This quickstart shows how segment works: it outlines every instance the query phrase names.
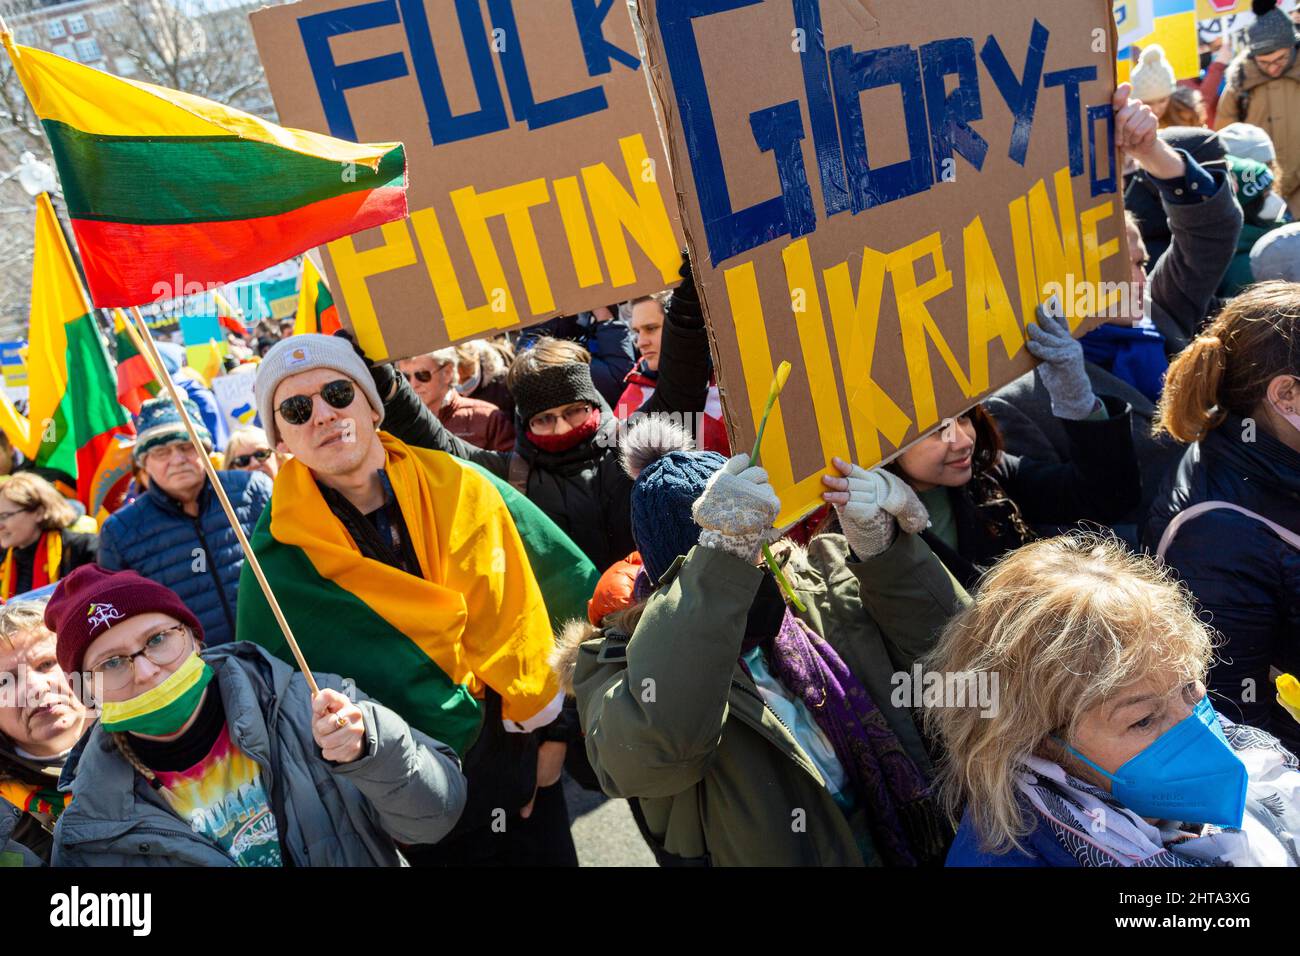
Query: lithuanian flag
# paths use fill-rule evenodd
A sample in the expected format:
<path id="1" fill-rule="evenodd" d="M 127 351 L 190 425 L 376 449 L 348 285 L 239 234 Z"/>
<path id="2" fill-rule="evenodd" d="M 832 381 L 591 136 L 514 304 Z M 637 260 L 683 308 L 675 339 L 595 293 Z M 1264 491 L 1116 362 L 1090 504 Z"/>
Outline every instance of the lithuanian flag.
<path id="1" fill-rule="evenodd" d="M 329 288 L 310 254 L 303 255 L 298 307 L 292 334 L 314 333 L 331 334 L 341 327 L 337 309 Z"/>
<path id="2" fill-rule="evenodd" d="M 39 467 L 55 469 L 77 478 L 77 497 L 89 507 L 102 460 L 118 435 L 133 435 L 133 428 L 118 399 L 113 371 L 72 258 L 47 193 L 37 197 L 37 209 L 28 358 L 29 380 L 29 413 L 26 419 L 1 416 L 12 443 Z"/>
<path id="3" fill-rule="evenodd" d="M 117 364 L 117 394 L 119 403 L 134 415 L 138 414 L 144 401 L 157 397 L 161 390 L 161 384 L 155 371 L 149 362 L 147 354 L 143 352 L 137 339 L 138 333 L 126 318 L 120 309 L 114 309 L 114 329 Z"/>
<path id="4" fill-rule="evenodd" d="M 175 282 L 221 283 L 251 274 L 322 243 L 406 216 L 406 163 L 400 143 L 360 145 L 313 133 L 284 128 L 193 95 L 111 75 L 37 49 L 15 45 L 7 32 L 2 39 L 51 143 L 93 301 L 100 307 L 137 305 L 180 295 Z"/>
<path id="5" fill-rule="evenodd" d="M 502 717 L 527 729 L 549 722 L 559 712 L 559 687 L 548 661 L 560 621 L 581 616 L 598 577 L 594 566 L 550 519 L 515 489 L 477 467 L 440 452 L 411 447 L 381 432 L 387 460 L 385 469 L 423 571 L 420 578 L 361 554 L 343 523 L 332 514 L 308 468 L 298 459 L 289 460 L 278 473 L 272 499 L 252 537 L 252 546 L 311 668 L 354 678 L 358 688 L 396 711 L 415 727 L 464 753 L 478 736 L 485 685 L 502 696 Z M 247 562 L 239 586 L 237 639 L 255 641 L 288 662 L 294 660 Z"/>

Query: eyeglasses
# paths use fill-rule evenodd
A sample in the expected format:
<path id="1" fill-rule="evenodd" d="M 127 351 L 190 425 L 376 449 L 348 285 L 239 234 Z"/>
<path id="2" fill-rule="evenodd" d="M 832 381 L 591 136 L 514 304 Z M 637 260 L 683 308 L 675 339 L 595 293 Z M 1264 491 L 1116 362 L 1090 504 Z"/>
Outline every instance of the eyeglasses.
<path id="1" fill-rule="evenodd" d="M 182 439 L 153 447 L 145 453 L 144 459 L 148 461 L 163 461 L 170 460 L 175 454 L 179 454 L 183 457 L 197 459 L 198 455 L 193 446 L 188 440 Z"/>
<path id="2" fill-rule="evenodd" d="M 403 371 L 402 373 L 409 382 L 413 380 L 425 384 L 429 383 L 433 377 L 433 372 L 426 370 L 418 370 L 414 372 Z"/>
<path id="3" fill-rule="evenodd" d="M 18 510 L 0 513 L 0 524 L 7 522 L 7 520 L 17 515 L 31 512 L 37 509 L 33 508 L 24 508 Z"/>
<path id="4" fill-rule="evenodd" d="M 189 649 L 188 630 L 184 625 L 176 625 L 149 635 L 140 651 L 134 653 L 109 657 L 90 669 L 103 676 L 104 688 L 111 691 L 125 688 L 133 682 L 136 658 L 143 656 L 158 667 L 165 667 L 175 662 Z"/>
<path id="5" fill-rule="evenodd" d="M 273 452 L 269 449 L 263 448 L 250 453 L 234 457 L 230 461 L 230 466 L 236 469 L 242 469 L 246 468 L 255 460 L 260 463 L 267 461 Z"/>
<path id="6" fill-rule="evenodd" d="M 572 428 L 576 428 L 583 424 L 590 414 L 593 407 L 590 403 L 581 403 L 564 408 L 559 415 L 549 412 L 535 416 L 530 421 L 530 429 L 537 434 L 547 434 L 552 433 L 562 418 Z"/>
<path id="7" fill-rule="evenodd" d="M 1270 69 L 1274 67 L 1283 65 L 1290 58 L 1290 52 L 1286 49 L 1270 55 L 1252 57 L 1256 65 L 1264 69 Z"/>
<path id="8" fill-rule="evenodd" d="M 297 395 L 286 399 L 279 404 L 277 411 L 289 425 L 302 425 L 311 419 L 314 395 Z M 350 379 L 339 379 L 325 384 L 318 393 L 328 405 L 336 409 L 344 409 L 351 405 L 355 397 L 355 385 Z"/>

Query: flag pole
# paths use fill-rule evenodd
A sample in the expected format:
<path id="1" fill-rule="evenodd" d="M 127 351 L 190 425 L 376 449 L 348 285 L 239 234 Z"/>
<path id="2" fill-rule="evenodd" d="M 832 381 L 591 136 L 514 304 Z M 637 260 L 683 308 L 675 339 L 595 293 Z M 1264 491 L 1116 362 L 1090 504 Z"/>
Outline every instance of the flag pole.
<path id="1" fill-rule="evenodd" d="M 300 670 L 308 683 L 313 698 L 319 693 L 319 688 L 252 548 L 214 467 L 185 408 L 177 387 L 162 361 L 151 333 L 138 307 L 132 306 L 130 310 L 137 324 L 141 339 L 161 376 L 161 380 L 178 411 L 192 444 L 198 452 L 205 472 L 237 537 L 247 562 L 253 572 Z"/>

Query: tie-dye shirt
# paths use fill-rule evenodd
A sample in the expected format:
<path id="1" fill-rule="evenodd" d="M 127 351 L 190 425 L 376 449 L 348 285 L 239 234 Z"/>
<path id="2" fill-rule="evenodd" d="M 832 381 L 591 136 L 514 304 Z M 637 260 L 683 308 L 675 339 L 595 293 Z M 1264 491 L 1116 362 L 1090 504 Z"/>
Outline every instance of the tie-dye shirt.
<path id="1" fill-rule="evenodd" d="M 259 765 L 244 753 L 232 741 L 224 723 L 209 754 L 186 771 L 155 771 L 162 786 L 160 793 L 178 815 L 196 832 L 217 842 L 239 866 L 281 866 L 282 862 L 275 818 L 262 782 Z"/>

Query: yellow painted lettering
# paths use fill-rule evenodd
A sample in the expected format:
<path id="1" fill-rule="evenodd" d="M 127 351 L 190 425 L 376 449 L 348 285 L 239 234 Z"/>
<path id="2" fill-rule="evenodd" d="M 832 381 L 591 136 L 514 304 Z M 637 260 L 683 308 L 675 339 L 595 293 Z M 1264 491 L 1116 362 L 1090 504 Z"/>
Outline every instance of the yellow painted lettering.
<path id="1" fill-rule="evenodd" d="M 1103 244 L 1099 244 L 1098 227 L 1100 222 L 1111 217 L 1115 211 L 1113 201 L 1108 201 L 1083 211 L 1080 216 L 1085 281 L 1100 289 L 1102 278 L 1102 261 L 1119 253 L 1120 245 L 1118 238 L 1110 240 Z M 1108 313 L 1121 293 L 1119 288 L 1109 290 L 1104 302 L 1099 303 L 1099 310 Z"/>
<path id="2" fill-rule="evenodd" d="M 360 346 L 373 361 L 385 361 L 389 356 L 367 283 L 369 277 L 415 264 L 417 255 L 404 219 L 380 226 L 383 244 L 372 249 L 357 250 L 350 235 L 326 244 L 339 284 L 339 293 L 347 306 L 347 313 Z"/>
<path id="3" fill-rule="evenodd" d="M 927 341 L 932 341 L 950 372 L 966 397 L 974 394 L 968 381 L 925 304 L 953 287 L 952 273 L 945 268 L 940 233 L 934 232 L 887 256 L 887 267 L 892 277 L 900 320 L 904 353 L 913 397 L 914 413 L 918 430 L 924 431 L 939 420 Z M 935 274 L 929 281 L 917 284 L 915 264 L 926 257 L 932 257 Z"/>
<path id="4" fill-rule="evenodd" d="M 774 365 L 770 351 L 754 264 L 749 262 L 723 270 L 741 360 L 742 370 L 755 432 L 763 413 L 770 384 L 774 376 Z M 793 485 L 793 471 L 780 402 L 774 407 L 768 420 L 760 459 L 774 488 L 779 489 Z"/>
<path id="5" fill-rule="evenodd" d="M 963 242 L 965 267 L 970 385 L 972 394 L 981 394 L 989 388 L 988 347 L 993 340 L 1000 337 L 1008 358 L 1013 358 L 1023 346 L 1024 340 L 981 218 L 977 216 L 963 230 Z"/>
<path id="6" fill-rule="evenodd" d="M 1026 198 L 1022 195 L 1011 201 L 1009 211 L 1014 253 L 1016 264 L 1018 289 L 1021 306 L 1021 325 L 1026 326 L 1035 320 L 1036 312 L 1040 299 L 1035 279 L 1033 255 Z"/>
<path id="7" fill-rule="evenodd" d="M 855 456 L 853 461 L 869 469 L 883 458 L 879 437 L 882 433 L 894 447 L 899 447 L 912 422 L 874 379 L 872 372 L 886 268 L 886 256 L 868 246 L 864 251 L 857 296 L 855 297 L 848 263 L 841 263 L 824 271 L 828 304 L 854 440 Z"/>
<path id="8" fill-rule="evenodd" d="M 643 136 L 637 134 L 619 139 L 619 143 L 633 191 L 630 195 L 609 168 L 603 163 L 585 167 L 581 171 L 611 282 L 615 287 L 634 284 L 637 280 L 624 234 L 625 230 L 659 271 L 665 283 L 675 281 L 680 263 L 680 252 L 658 182 L 646 182 L 641 173 L 648 156 Z"/>
<path id="9" fill-rule="evenodd" d="M 577 178 L 572 176 L 555 180 L 553 184 L 575 272 L 580 288 L 587 288 L 603 283 L 603 275 Z"/>
<path id="10" fill-rule="evenodd" d="M 483 200 L 488 194 L 479 195 L 472 186 L 451 191 L 449 195 L 458 218 L 480 281 L 489 300 L 486 313 L 479 310 L 464 314 L 465 320 L 453 322 L 454 316 L 444 315 L 451 339 L 467 338 L 495 328 L 507 328 L 519 322 L 516 303 L 507 283 L 501 261 L 487 225 L 490 214 L 484 209 Z M 497 303 L 502 307 L 498 310 L 492 309 Z M 468 321 L 471 316 L 479 321 Z"/>
<path id="11" fill-rule="evenodd" d="M 816 495 L 821 491 L 820 472 L 830 466 L 831 456 L 850 457 L 850 452 L 820 299 L 807 238 L 803 238 L 785 247 L 782 253 L 786 271 L 788 288 L 792 291 L 802 288 L 807 290 L 806 308 L 794 315 L 801 348 L 804 369 L 809 383 L 816 426 L 820 435 L 820 444 L 825 456 L 822 466 L 812 477 L 816 480 Z"/>
<path id="12" fill-rule="evenodd" d="M 1055 189 L 1060 223 L 1053 214 L 1045 183 L 1041 180 L 1033 185 L 1028 194 L 1029 215 L 1038 291 L 1053 283 L 1060 283 L 1063 289 L 1074 285 L 1083 274 L 1079 238 L 1072 183 L 1068 167 L 1063 167 L 1055 173 Z M 1085 316 L 1078 314 L 1075 301 L 1069 295 L 1065 295 L 1062 302 L 1071 330 L 1075 329 Z"/>

